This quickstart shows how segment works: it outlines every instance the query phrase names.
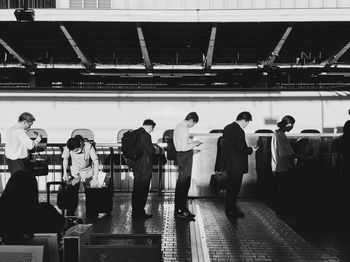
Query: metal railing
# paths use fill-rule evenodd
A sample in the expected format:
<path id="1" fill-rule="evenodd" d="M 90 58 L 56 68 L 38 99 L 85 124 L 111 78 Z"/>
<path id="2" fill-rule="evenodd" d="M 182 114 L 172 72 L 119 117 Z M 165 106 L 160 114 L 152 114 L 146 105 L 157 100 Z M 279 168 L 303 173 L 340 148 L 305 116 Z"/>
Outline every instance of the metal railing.
<path id="1" fill-rule="evenodd" d="M 96 149 L 100 164 L 100 169 L 105 172 L 111 175 L 113 183 L 114 192 L 131 192 L 133 187 L 133 173 L 128 166 L 122 154 L 120 144 L 115 143 L 111 144 L 104 143 L 102 144 L 96 144 Z M 153 170 L 150 190 L 162 194 L 162 192 L 173 192 L 175 188 L 177 176 L 177 168 L 172 161 L 167 161 L 166 165 L 162 165 L 160 160 L 161 156 L 165 153 L 163 148 L 156 146 L 156 152 L 153 164 Z M 37 177 L 39 190 L 41 192 L 46 192 L 46 182 L 58 181 L 62 181 L 62 160 L 61 155 L 65 144 L 47 144 L 44 151 L 39 153 L 43 156 L 47 158 L 49 162 L 49 173 L 47 176 Z M 4 152 L 5 146 L 4 144 L 0 144 L 0 193 L 3 191 L 10 176 L 8 169 Z M 50 190 L 56 191 L 58 186 L 54 186 Z"/>
<path id="2" fill-rule="evenodd" d="M 83 9 L 134 9 L 138 10 L 153 9 L 174 9 L 183 10 L 190 9 L 194 10 L 199 9 L 210 9 L 223 10 L 227 9 L 234 10 L 247 9 L 245 10 L 268 9 L 309 9 L 350 8 L 350 1 L 344 0 L 277 0 L 273 1 L 269 0 L 186 0 L 188 1 L 172 0 L 165 1 L 161 0 L 156 0 L 152 1 L 148 0 L 131 0 L 127 1 L 123 0 L 0 0 L 0 9 L 19 8 L 23 7 L 24 3 L 27 2 L 29 8 L 56 8 Z"/>
<path id="3" fill-rule="evenodd" d="M 0 0 L 0 9 L 11 9 L 27 7 L 28 8 L 56 8 L 56 0 Z"/>

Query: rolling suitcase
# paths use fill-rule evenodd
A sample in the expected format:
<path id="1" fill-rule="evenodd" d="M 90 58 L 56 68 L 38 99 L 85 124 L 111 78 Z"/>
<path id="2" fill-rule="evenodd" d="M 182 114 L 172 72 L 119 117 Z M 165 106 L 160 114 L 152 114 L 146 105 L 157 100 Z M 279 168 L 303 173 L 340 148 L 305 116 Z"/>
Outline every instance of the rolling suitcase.
<path id="1" fill-rule="evenodd" d="M 106 176 L 105 181 L 106 186 L 105 186 L 101 188 L 92 188 L 87 186 L 85 187 L 86 203 L 86 216 L 88 217 L 93 218 L 97 217 L 99 213 L 105 213 L 109 216 L 111 214 L 113 206 L 113 180 L 112 182 L 111 176 Z"/>

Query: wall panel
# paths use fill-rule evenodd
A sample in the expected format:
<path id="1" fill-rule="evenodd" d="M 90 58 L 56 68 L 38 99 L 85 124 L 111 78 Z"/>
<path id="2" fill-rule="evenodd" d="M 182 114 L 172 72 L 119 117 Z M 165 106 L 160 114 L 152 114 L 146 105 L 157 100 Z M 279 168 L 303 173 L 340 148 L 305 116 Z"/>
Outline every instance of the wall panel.
<path id="1" fill-rule="evenodd" d="M 45 98 L 8 98 L 4 100 L 0 97 L 0 112 L 5 112 L 0 123 L 0 131 L 3 141 L 7 129 L 16 123 L 20 113 L 27 111 L 33 113 L 37 120 L 33 127 L 45 129 L 48 133 L 50 143 L 65 142 L 75 128 L 88 128 L 94 131 L 97 143 L 112 143 L 116 141 L 116 134 L 118 130 L 125 128 L 136 128 L 140 126 L 145 118 L 152 118 L 157 124 L 155 131 L 152 136 L 155 143 L 166 129 L 171 129 L 184 118 L 187 113 L 193 111 L 199 112 L 200 122 L 192 129 L 192 133 L 207 133 L 213 129 L 221 129 L 228 123 L 233 121 L 240 111 L 250 111 L 253 116 L 253 121 L 245 131 L 249 133 L 262 128 L 275 129 L 274 125 L 265 125 L 265 119 L 280 119 L 283 115 L 288 114 L 295 116 L 297 122 L 293 131 L 297 133 L 306 128 L 315 128 L 320 130 L 324 127 L 331 127 L 342 126 L 349 117 L 348 113 L 350 97 L 330 100 L 322 100 L 314 98 L 278 98 L 269 99 L 269 97 L 262 98 L 255 94 L 249 94 L 243 98 L 218 97 L 196 98 L 173 98 L 169 97 L 129 98 L 92 98 L 52 98 L 45 100 Z"/>

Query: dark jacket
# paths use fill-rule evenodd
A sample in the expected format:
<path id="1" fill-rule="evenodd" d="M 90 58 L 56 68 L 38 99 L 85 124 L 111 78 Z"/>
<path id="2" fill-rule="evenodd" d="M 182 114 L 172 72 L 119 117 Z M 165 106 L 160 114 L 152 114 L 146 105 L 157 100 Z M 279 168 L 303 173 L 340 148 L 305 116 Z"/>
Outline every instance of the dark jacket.
<path id="1" fill-rule="evenodd" d="M 245 134 L 244 130 L 240 127 L 238 123 L 234 122 L 225 127 L 223 133 L 223 148 L 225 156 L 225 163 L 226 171 L 233 173 L 240 174 L 244 174 L 248 172 L 248 155 L 252 154 L 253 150 L 252 148 L 247 146 L 245 138 Z"/>
<path id="2" fill-rule="evenodd" d="M 38 186 L 36 178 L 30 172 L 23 170 L 17 170 L 10 178 L 0 198 L 0 208 L 1 212 L 0 221 L 0 236 L 8 242 L 11 239 L 15 239 L 17 234 L 24 233 L 59 232 L 64 224 L 65 220 L 63 216 L 51 205 L 47 203 L 39 203 L 38 198 Z"/>
<path id="3" fill-rule="evenodd" d="M 155 149 L 152 143 L 151 136 L 143 127 L 141 127 L 135 131 L 138 133 L 138 143 L 143 152 L 143 154 L 141 158 L 133 161 L 132 166 L 132 168 L 136 171 L 144 173 L 152 173 L 153 163 L 153 154 L 155 153 Z"/>

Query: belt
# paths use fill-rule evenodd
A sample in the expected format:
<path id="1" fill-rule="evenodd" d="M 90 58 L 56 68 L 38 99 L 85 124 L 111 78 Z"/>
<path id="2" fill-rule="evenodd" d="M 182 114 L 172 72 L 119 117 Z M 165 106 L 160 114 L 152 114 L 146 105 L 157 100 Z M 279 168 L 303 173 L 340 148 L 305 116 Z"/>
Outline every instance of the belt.
<path id="1" fill-rule="evenodd" d="M 177 153 L 184 153 L 191 152 L 193 150 L 189 150 L 185 151 L 177 151 Z"/>

